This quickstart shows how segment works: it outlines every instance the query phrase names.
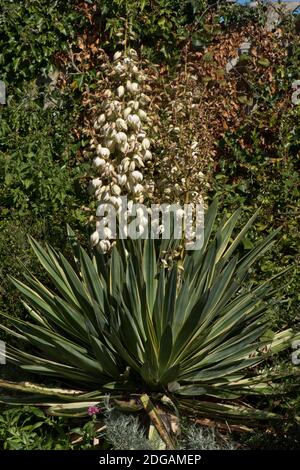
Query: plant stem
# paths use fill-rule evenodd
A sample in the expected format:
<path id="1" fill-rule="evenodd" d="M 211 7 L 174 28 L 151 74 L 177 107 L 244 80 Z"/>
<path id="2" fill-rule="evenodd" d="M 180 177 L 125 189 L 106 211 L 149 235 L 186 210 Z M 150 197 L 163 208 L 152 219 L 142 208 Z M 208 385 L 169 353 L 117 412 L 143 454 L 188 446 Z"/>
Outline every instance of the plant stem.
<path id="1" fill-rule="evenodd" d="M 140 398 L 140 400 L 151 421 L 162 439 L 165 443 L 168 450 L 174 450 L 175 446 L 171 437 L 159 415 L 155 407 L 151 401 L 149 396 L 147 394 L 143 394 Z"/>

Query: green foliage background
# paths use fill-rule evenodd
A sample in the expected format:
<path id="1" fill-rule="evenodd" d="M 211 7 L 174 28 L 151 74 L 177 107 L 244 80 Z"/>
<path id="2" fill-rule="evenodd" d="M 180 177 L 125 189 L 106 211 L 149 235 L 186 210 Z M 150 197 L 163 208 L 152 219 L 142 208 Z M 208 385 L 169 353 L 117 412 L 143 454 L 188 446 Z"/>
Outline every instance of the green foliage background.
<path id="1" fill-rule="evenodd" d="M 76 154 L 81 144 L 72 136 L 72 128 L 80 113 L 80 96 L 68 88 L 61 90 L 51 86 L 51 79 L 48 75 L 55 71 L 54 54 L 59 51 L 68 51 L 76 34 L 84 24 L 85 19 L 74 10 L 74 1 L 59 1 L 49 2 L 45 0 L 16 1 L 0 0 L 1 18 L 0 57 L 1 80 L 6 84 L 7 104 L 0 106 L 0 277 L 0 309 L 17 315 L 23 314 L 22 306 L 16 300 L 15 293 L 7 279 L 8 275 L 19 275 L 25 268 L 38 269 L 27 244 L 27 236 L 31 235 L 41 240 L 48 240 L 56 246 L 65 247 L 65 225 L 68 220 L 74 227 L 81 227 L 85 219 L 80 207 L 87 201 L 86 191 L 82 191 L 81 178 L 85 171 L 84 165 L 77 163 Z"/>

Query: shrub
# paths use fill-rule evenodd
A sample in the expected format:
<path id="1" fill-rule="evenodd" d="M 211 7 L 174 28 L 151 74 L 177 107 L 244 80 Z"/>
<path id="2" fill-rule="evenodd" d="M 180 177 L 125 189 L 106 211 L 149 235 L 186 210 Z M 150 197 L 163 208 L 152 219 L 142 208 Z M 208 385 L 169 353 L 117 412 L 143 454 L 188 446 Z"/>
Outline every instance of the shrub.
<path id="1" fill-rule="evenodd" d="M 105 421 L 106 427 L 105 438 L 112 446 L 114 450 L 142 450 L 151 449 L 150 442 L 146 438 L 143 430 L 136 417 L 122 413 L 112 411 L 108 415 Z"/>
<path id="2" fill-rule="evenodd" d="M 20 408 L 13 408 L 4 410 L 0 416 L 0 450 L 54 450 L 67 449 L 71 447 L 68 437 L 65 434 L 65 430 L 60 419 L 54 419 L 45 415 L 43 411 L 37 408 L 28 406 Z"/>
<path id="3" fill-rule="evenodd" d="M 167 254 L 174 255 L 180 246 L 178 240 L 154 240 L 119 242 L 108 259 L 98 253 L 92 259 L 75 242 L 74 253 L 77 267 L 73 268 L 63 255 L 56 253 L 50 246 L 45 250 L 35 241 L 31 242 L 33 249 L 55 286 L 55 291 L 48 289 L 34 277 L 25 274 L 27 285 L 17 279 L 13 281 L 24 297 L 26 307 L 34 323 L 14 319 L 18 332 L 9 331 L 38 350 L 33 355 L 13 347 L 8 347 L 8 358 L 25 370 L 54 377 L 64 382 L 75 384 L 79 391 L 70 393 L 74 399 L 82 401 L 81 413 L 86 413 L 89 400 L 94 405 L 103 398 L 98 389 L 120 393 L 125 390 L 140 394 L 144 390 L 154 393 L 169 390 L 183 409 L 188 410 L 191 396 L 200 398 L 193 402 L 193 408 L 202 414 L 239 419 L 250 417 L 271 418 L 274 414 L 245 408 L 230 401 L 245 394 L 274 393 L 273 377 L 277 376 L 275 371 L 258 371 L 255 367 L 269 359 L 276 352 L 288 347 L 293 336 L 290 330 L 263 337 L 267 329 L 268 318 L 265 314 L 268 307 L 264 302 L 270 292 L 268 281 L 253 289 L 243 283 L 250 267 L 273 244 L 276 233 L 270 235 L 240 259 L 234 253 L 256 216 L 251 218 L 239 235 L 230 243 L 231 235 L 239 217 L 238 211 L 210 237 L 217 212 L 215 202 L 207 213 L 204 246 L 200 251 L 193 251 L 166 267 L 162 261 Z M 48 392 L 63 401 L 65 391 Z M 29 386 L 29 390 L 43 391 L 43 387 Z M 72 404 L 65 407 L 71 413 Z M 229 400 L 228 404 L 221 403 L 224 399 Z M 2 381 L 1 386 L 11 386 Z M 208 401 L 213 397 L 217 402 Z"/>
<path id="4" fill-rule="evenodd" d="M 232 443 L 220 437 L 214 429 L 209 428 L 205 428 L 198 425 L 189 425 L 185 431 L 184 438 L 181 442 L 184 446 L 185 449 L 194 450 L 234 450 L 234 447 Z"/>

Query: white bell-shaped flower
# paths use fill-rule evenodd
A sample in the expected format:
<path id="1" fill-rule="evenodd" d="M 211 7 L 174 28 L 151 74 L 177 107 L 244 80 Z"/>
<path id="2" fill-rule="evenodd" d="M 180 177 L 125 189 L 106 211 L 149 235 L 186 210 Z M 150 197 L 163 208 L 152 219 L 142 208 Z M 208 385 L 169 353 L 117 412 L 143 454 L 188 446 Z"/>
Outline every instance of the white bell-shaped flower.
<path id="1" fill-rule="evenodd" d="M 99 252 L 104 254 L 108 252 L 110 250 L 111 244 L 108 240 L 100 240 L 100 241 L 96 247 Z"/>
<path id="2" fill-rule="evenodd" d="M 136 166 L 134 161 L 131 161 L 129 167 L 129 171 L 132 172 L 135 170 L 135 166 Z"/>
<path id="3" fill-rule="evenodd" d="M 124 96 L 125 90 L 124 85 L 123 87 L 122 85 L 118 87 L 117 90 L 117 94 L 119 98 L 122 98 Z"/>
<path id="4" fill-rule="evenodd" d="M 95 168 L 103 168 L 106 164 L 106 160 L 103 160 L 105 159 L 99 157 L 95 157 L 93 160 L 93 164 Z"/>
<path id="5" fill-rule="evenodd" d="M 101 196 L 101 201 L 106 202 L 108 202 L 110 199 L 111 195 L 109 191 L 106 191 L 102 193 Z"/>
<path id="6" fill-rule="evenodd" d="M 108 227 L 104 227 L 102 231 L 103 232 L 102 234 L 104 239 L 111 239 L 112 237 L 112 232 L 110 228 Z"/>
<path id="7" fill-rule="evenodd" d="M 123 113 L 124 119 L 127 119 L 128 115 L 132 112 L 132 108 L 128 106 L 129 107 L 126 107 Z"/>
<path id="8" fill-rule="evenodd" d="M 132 158 L 135 163 L 138 167 L 144 167 L 144 164 L 142 159 L 140 155 L 136 154 L 134 154 Z"/>
<path id="9" fill-rule="evenodd" d="M 90 240 L 91 244 L 93 247 L 97 245 L 99 241 L 100 238 L 99 235 L 98 231 L 94 231 L 90 237 Z"/>
<path id="10" fill-rule="evenodd" d="M 132 189 L 133 189 L 133 193 L 135 194 L 142 193 L 144 189 L 144 188 L 141 184 L 137 183 L 139 184 L 134 185 Z"/>
<path id="11" fill-rule="evenodd" d="M 135 182 L 136 182 L 140 183 L 143 179 L 143 177 L 142 173 L 136 170 L 137 171 L 133 171 L 130 176 L 131 176 L 132 180 Z"/>
<path id="12" fill-rule="evenodd" d="M 127 131 L 128 129 L 128 128 L 127 124 L 125 120 L 121 118 L 117 118 L 116 123 L 116 128 L 120 131 Z"/>
<path id="13" fill-rule="evenodd" d="M 117 132 L 117 134 L 115 136 L 115 141 L 119 144 L 123 144 L 121 143 L 127 142 L 127 135 L 123 132 Z"/>
<path id="14" fill-rule="evenodd" d="M 113 184 L 111 190 L 112 194 L 115 196 L 119 196 L 121 193 L 121 189 L 117 184 Z"/>
<path id="15" fill-rule="evenodd" d="M 122 152 L 120 153 L 127 154 L 129 150 L 129 146 L 128 142 L 126 142 L 122 143 L 119 147 L 120 151 Z"/>
<path id="16" fill-rule="evenodd" d="M 110 89 L 106 89 L 103 94 L 105 98 L 109 99 L 109 97 L 110 99 L 112 95 L 112 91 Z"/>
<path id="17" fill-rule="evenodd" d="M 107 139 L 106 143 L 106 147 L 109 149 L 111 153 L 113 153 L 115 149 L 115 146 L 116 144 L 114 139 Z"/>
<path id="18" fill-rule="evenodd" d="M 122 186 L 126 184 L 127 180 L 127 176 L 125 174 L 123 175 L 117 175 L 117 181 L 120 186 Z"/>
<path id="19" fill-rule="evenodd" d="M 104 124 L 105 124 L 106 120 L 106 117 L 104 113 L 103 113 L 97 118 L 97 122 L 100 126 Z"/>
<path id="20" fill-rule="evenodd" d="M 111 196 L 110 201 L 110 203 L 118 209 L 120 208 L 122 204 L 122 200 L 121 197 L 115 196 Z"/>
<path id="21" fill-rule="evenodd" d="M 129 101 L 128 104 L 131 108 L 132 107 L 133 110 L 137 111 L 139 108 L 139 102 L 136 100 L 131 100 L 133 101 Z"/>
<path id="22" fill-rule="evenodd" d="M 151 151 L 147 150 L 144 152 L 143 158 L 145 161 L 150 160 L 152 159 L 152 155 Z"/>
<path id="23" fill-rule="evenodd" d="M 132 82 L 129 80 L 127 80 L 126 84 L 126 88 L 130 93 L 132 90 Z"/>
<path id="24" fill-rule="evenodd" d="M 130 164 L 130 158 L 126 157 L 123 160 L 122 158 L 121 165 L 124 173 L 126 173 L 128 171 Z"/>
<path id="25" fill-rule="evenodd" d="M 140 129 L 141 123 L 139 116 L 136 114 L 129 114 L 127 118 L 127 122 L 130 127 L 136 130 Z"/>
<path id="26" fill-rule="evenodd" d="M 97 144 L 96 150 L 97 154 L 101 157 L 104 158 L 109 158 L 110 154 L 110 150 L 108 148 L 104 147 L 103 147 L 99 144 L 98 146 Z"/>
<path id="27" fill-rule="evenodd" d="M 102 186 L 102 180 L 99 178 L 95 178 L 90 181 L 90 186 L 92 190 L 96 190 L 98 188 Z"/>
<path id="28" fill-rule="evenodd" d="M 142 142 L 142 147 L 144 150 L 148 150 L 150 147 L 150 142 L 148 138 L 144 138 Z"/>

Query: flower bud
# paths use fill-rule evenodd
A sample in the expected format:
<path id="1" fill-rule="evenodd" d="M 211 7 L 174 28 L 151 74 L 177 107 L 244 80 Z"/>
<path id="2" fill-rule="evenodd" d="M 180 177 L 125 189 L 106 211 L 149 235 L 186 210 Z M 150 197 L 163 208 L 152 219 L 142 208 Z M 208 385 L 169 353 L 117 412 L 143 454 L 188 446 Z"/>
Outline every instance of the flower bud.
<path id="1" fill-rule="evenodd" d="M 119 98 L 122 98 L 125 92 L 125 90 L 124 85 L 123 87 L 122 85 L 118 87 L 117 90 L 117 94 Z"/>
<path id="2" fill-rule="evenodd" d="M 96 200 L 101 200 L 102 194 L 101 189 L 97 189 L 95 192 L 95 196 Z"/>
<path id="3" fill-rule="evenodd" d="M 147 115 L 145 111 L 141 109 L 138 111 L 138 115 L 141 120 L 146 121 L 147 119 Z"/>
<path id="4" fill-rule="evenodd" d="M 148 104 L 151 100 L 148 96 L 142 93 L 140 96 L 140 103 L 144 105 Z"/>
<path id="5" fill-rule="evenodd" d="M 127 80 L 126 84 L 126 88 L 130 93 L 132 89 L 132 82 L 129 80 Z"/>
<path id="6" fill-rule="evenodd" d="M 103 125 L 101 130 L 101 134 L 104 135 L 109 135 L 109 132 L 110 134 L 112 128 L 112 124 L 108 123 L 107 123 Z"/>
<path id="7" fill-rule="evenodd" d="M 131 107 L 126 107 L 123 113 L 124 119 L 127 119 L 128 115 L 131 113 L 132 109 Z"/>
<path id="8" fill-rule="evenodd" d="M 106 111 L 106 116 L 108 120 L 112 118 L 113 116 L 114 110 L 112 107 Z"/>
<path id="9" fill-rule="evenodd" d="M 105 98 L 110 98 L 112 95 L 112 91 L 110 89 L 106 89 L 103 94 Z"/>
<path id="10" fill-rule="evenodd" d="M 106 117 L 104 113 L 103 113 L 98 117 L 97 122 L 100 126 L 104 124 L 106 121 Z"/>
<path id="11" fill-rule="evenodd" d="M 120 74 L 122 74 L 125 70 L 124 66 L 120 63 L 117 63 L 115 67 L 115 71 L 119 73 Z"/>
<path id="12" fill-rule="evenodd" d="M 128 56 L 132 58 L 137 59 L 138 57 L 136 50 L 131 48 L 130 50 L 129 48 L 128 55 Z"/>
<path id="13" fill-rule="evenodd" d="M 133 161 L 132 160 L 129 166 L 129 171 L 131 171 L 131 172 L 135 170 L 135 162 Z"/>
<path id="14" fill-rule="evenodd" d="M 129 90 L 133 93 L 137 93 L 139 89 L 139 87 L 138 83 L 134 82 L 132 83 L 131 84 L 131 90 Z"/>
<path id="15" fill-rule="evenodd" d="M 111 164 L 107 164 L 104 169 L 104 171 L 105 175 L 110 177 L 114 175 L 114 166 Z"/>
<path id="16" fill-rule="evenodd" d="M 122 57 L 122 52 L 120 51 L 118 51 L 114 54 L 113 59 L 115 61 L 116 61 Z"/>
<path id="17" fill-rule="evenodd" d="M 113 110 L 119 112 L 122 106 L 122 104 L 119 100 L 116 100 L 112 101 L 111 105 Z"/>
<path id="18" fill-rule="evenodd" d="M 135 144 L 136 142 L 136 140 L 137 138 L 135 133 L 131 133 L 133 134 L 130 134 L 128 138 L 128 142 L 131 144 Z"/>

